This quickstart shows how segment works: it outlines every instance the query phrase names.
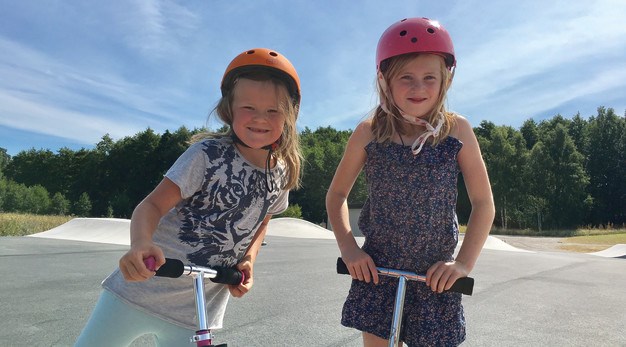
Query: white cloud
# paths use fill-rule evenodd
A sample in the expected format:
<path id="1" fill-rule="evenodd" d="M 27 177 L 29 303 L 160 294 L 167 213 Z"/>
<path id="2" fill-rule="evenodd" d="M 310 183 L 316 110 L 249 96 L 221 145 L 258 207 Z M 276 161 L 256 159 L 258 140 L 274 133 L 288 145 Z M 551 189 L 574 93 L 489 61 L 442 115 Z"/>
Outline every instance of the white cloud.
<path id="1" fill-rule="evenodd" d="M 0 74 L 4 77 L 0 82 L 0 110 L 2 114 L 1 125 L 72 139 L 82 142 L 92 143 L 106 133 L 116 136 L 132 135 L 136 131 L 150 127 L 163 130 L 181 125 L 181 114 L 176 112 L 188 97 L 181 90 L 165 85 L 147 86 L 129 82 L 106 70 L 102 70 L 95 74 L 56 62 L 53 58 L 13 42 L 0 38 L 0 50 L 13 53 L 0 58 Z"/>
<path id="2" fill-rule="evenodd" d="M 624 88 L 626 81 L 613 79 L 610 84 L 594 83 L 600 81 L 607 82 L 605 77 L 615 73 L 614 69 L 624 68 L 624 54 L 626 50 L 626 28 L 623 24 L 623 12 L 608 2 L 578 3 L 554 3 L 548 2 L 541 5 L 541 11 L 534 11 L 532 17 L 516 22 L 496 22 L 482 44 L 462 48 L 463 53 L 455 79 L 451 98 L 456 106 L 479 112 L 497 122 L 520 122 L 525 118 L 540 113 L 581 97 L 600 93 L 611 88 Z M 597 66 L 612 63 L 607 58 L 617 55 L 610 73 L 598 71 Z M 501 117 L 504 113 L 516 119 Z M 558 72 L 562 78 L 555 77 Z"/>
<path id="3" fill-rule="evenodd" d="M 303 102 L 299 125 L 313 128 L 330 125 L 340 128 L 353 128 L 376 104 L 373 85 L 375 48 L 382 30 L 403 17 L 424 16 L 438 19 L 451 31 L 460 61 L 450 95 L 450 107 L 469 116 L 473 124 L 485 119 L 501 124 L 517 125 L 527 118 L 554 110 L 601 106 L 614 107 L 621 114 L 624 103 L 612 104 L 626 88 L 626 26 L 622 25 L 626 14 L 626 4 L 622 1 L 569 2 L 558 0 L 553 2 L 453 1 L 443 4 L 417 3 L 412 0 L 393 2 L 381 6 L 379 1 L 345 2 L 294 0 L 288 7 L 277 1 L 224 3 L 211 1 L 189 2 L 132 0 L 112 3 L 89 3 L 61 1 L 54 8 L 33 7 L 23 2 L 6 7 L 6 19 L 0 26 L 0 51 L 10 53 L 0 55 L 0 125 L 95 143 L 105 132 L 127 136 L 149 127 L 161 131 L 185 125 L 191 127 L 204 125 L 208 112 L 219 96 L 219 82 L 225 66 L 239 52 L 257 46 L 274 48 L 287 56 L 296 66 L 302 80 Z M 76 122 L 62 121 L 66 117 Z"/>
<path id="4" fill-rule="evenodd" d="M 85 144 L 94 144 L 107 132 L 114 138 L 120 138 L 128 135 L 129 131 L 135 133 L 145 129 L 139 126 L 130 126 L 115 120 L 108 120 L 101 116 L 94 116 L 79 112 L 74 112 L 40 102 L 31 102 L 23 98 L 13 96 L 6 94 L 0 94 L 0 113 L 8 116 L 2 118 L 0 125 L 70 139 Z"/>

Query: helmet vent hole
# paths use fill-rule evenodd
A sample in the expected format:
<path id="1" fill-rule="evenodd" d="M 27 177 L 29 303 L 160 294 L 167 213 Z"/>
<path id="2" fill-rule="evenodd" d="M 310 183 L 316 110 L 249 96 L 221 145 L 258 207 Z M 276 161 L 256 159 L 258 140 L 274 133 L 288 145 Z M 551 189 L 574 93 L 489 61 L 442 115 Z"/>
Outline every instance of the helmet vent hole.
<path id="1" fill-rule="evenodd" d="M 406 30 L 402 30 L 400 33 L 400 36 L 404 36 L 408 33 L 407 32 Z"/>
<path id="2" fill-rule="evenodd" d="M 411 40 L 412 43 L 415 43 L 419 40 L 415 37 L 412 37 Z"/>
<path id="3" fill-rule="evenodd" d="M 256 52 L 254 50 L 250 50 L 245 53 L 247 54 L 253 54 Z"/>
<path id="4" fill-rule="evenodd" d="M 428 28 L 427 31 L 428 33 L 433 34 L 435 33 L 435 30 L 432 28 Z"/>
<path id="5" fill-rule="evenodd" d="M 275 52 L 270 52 L 269 54 L 274 57 L 277 57 L 279 55 Z"/>

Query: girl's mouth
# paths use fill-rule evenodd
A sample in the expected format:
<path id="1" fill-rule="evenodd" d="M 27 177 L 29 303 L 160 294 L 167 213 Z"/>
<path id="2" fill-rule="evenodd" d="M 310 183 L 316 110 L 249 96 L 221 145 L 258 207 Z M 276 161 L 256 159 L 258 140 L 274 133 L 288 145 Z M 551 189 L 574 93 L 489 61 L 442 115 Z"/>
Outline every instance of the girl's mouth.
<path id="1" fill-rule="evenodd" d="M 250 132 L 260 133 L 264 133 L 269 132 L 269 130 L 256 128 L 249 127 L 248 130 L 252 131 Z"/>

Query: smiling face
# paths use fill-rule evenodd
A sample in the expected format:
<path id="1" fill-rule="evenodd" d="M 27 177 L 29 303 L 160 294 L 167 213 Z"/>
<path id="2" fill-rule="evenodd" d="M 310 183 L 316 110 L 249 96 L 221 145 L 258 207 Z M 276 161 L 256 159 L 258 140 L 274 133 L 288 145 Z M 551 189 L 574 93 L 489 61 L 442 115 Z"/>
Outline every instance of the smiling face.
<path id="1" fill-rule="evenodd" d="M 233 89 L 233 97 L 231 106 L 233 119 L 232 122 L 232 129 L 243 142 L 254 149 L 259 149 L 263 147 L 274 143 L 279 139 L 283 131 L 285 123 L 285 115 L 283 109 L 280 104 L 282 94 L 286 94 L 287 90 L 284 86 L 280 86 L 268 81 L 257 81 L 249 79 L 241 78 L 236 83 Z"/>
<path id="2" fill-rule="evenodd" d="M 440 94 L 443 83 L 442 68 L 444 62 L 442 57 L 434 54 L 420 54 L 409 61 L 401 67 L 391 76 L 390 85 L 390 89 L 394 103 L 399 108 L 405 113 L 412 116 L 423 117 L 429 115 L 433 109 L 439 102 Z"/>

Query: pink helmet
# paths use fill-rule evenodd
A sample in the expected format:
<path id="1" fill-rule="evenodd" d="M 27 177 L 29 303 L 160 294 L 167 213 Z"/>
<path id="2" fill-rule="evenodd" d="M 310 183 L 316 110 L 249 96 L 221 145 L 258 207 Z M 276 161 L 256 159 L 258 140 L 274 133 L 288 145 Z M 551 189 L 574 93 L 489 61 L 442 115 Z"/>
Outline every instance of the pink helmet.
<path id="1" fill-rule="evenodd" d="M 439 24 L 439 22 L 425 18 L 408 18 L 392 24 L 382 35 L 378 43 L 376 57 L 377 71 L 380 71 L 381 62 L 389 58 L 408 53 L 419 53 L 419 52 L 440 54 L 444 57 L 446 65 L 451 70 L 456 64 L 453 44 L 449 34 L 444 27 Z"/>

